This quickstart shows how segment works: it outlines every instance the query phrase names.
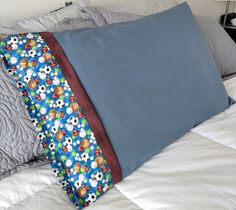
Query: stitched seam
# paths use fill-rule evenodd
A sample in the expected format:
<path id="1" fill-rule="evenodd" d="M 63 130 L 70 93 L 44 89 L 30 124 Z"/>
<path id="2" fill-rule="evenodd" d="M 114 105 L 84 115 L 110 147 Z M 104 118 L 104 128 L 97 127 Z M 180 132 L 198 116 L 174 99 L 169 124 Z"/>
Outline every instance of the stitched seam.
<path id="1" fill-rule="evenodd" d="M 213 143 L 217 143 L 217 144 L 225 147 L 231 150 L 236 151 L 236 149 L 232 147 L 225 145 L 224 144 L 219 142 L 215 140 L 210 138 L 210 137 L 205 136 L 202 134 L 196 133 L 198 132 L 190 131 L 193 133 L 205 138 L 209 140 L 215 142 Z"/>

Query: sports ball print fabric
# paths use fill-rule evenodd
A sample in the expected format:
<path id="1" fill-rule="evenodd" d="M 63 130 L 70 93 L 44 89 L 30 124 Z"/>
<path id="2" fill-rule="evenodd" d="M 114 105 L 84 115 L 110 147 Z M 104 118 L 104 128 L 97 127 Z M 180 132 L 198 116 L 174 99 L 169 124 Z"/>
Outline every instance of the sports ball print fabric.
<path id="1" fill-rule="evenodd" d="M 0 36 L 0 51 L 5 69 L 15 80 L 17 85 L 24 99 L 25 104 L 29 112 L 38 135 L 36 137 L 44 148 L 44 152 L 50 163 L 53 169 L 54 174 L 59 178 L 61 185 L 75 206 L 81 209 L 96 201 L 100 196 L 113 186 L 113 182 L 111 173 L 105 158 L 99 146 L 87 120 L 78 102 L 51 51 L 39 33 L 21 33 L 23 34 L 5 35 Z"/>

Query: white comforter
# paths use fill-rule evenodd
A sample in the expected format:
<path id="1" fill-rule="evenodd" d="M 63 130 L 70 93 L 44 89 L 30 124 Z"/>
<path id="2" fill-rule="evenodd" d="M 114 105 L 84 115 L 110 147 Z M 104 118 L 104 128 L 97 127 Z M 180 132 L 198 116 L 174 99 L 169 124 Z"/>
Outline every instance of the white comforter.
<path id="1" fill-rule="evenodd" d="M 97 202 L 92 206 L 87 208 L 87 210 L 114 210 L 118 209 L 127 210 L 138 210 L 142 209 L 149 210 L 167 209 L 176 210 L 199 210 L 210 209 L 214 210 L 229 209 L 236 209 L 236 105 L 233 105 L 231 108 L 207 121 L 194 129 L 169 147 L 160 154 L 154 157 L 129 177 L 119 184 L 118 184 Z M 0 209 L 17 210 L 71 210 L 75 209 L 67 197 L 56 182 L 56 178 L 52 174 L 49 165 L 36 168 L 29 169 L 0 181 Z M 230 96 L 236 100 L 236 78 L 224 82 Z"/>

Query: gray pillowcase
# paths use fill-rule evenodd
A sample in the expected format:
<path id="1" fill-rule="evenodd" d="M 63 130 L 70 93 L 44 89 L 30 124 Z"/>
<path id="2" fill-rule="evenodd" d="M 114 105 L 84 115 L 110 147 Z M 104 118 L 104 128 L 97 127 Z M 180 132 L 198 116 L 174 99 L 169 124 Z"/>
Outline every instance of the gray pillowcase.
<path id="1" fill-rule="evenodd" d="M 15 83 L 5 72 L 0 65 L 0 179 L 4 178 L 17 172 L 30 167 L 40 165 L 47 162 L 42 157 L 42 150 L 36 138 L 36 133 L 33 126 L 28 113 L 26 109 L 23 101 L 21 95 L 16 87 Z"/>
<path id="2" fill-rule="evenodd" d="M 222 77 L 224 77 L 229 76 L 236 73 L 236 45 L 235 43 L 226 32 L 219 24 L 219 23 L 210 17 L 201 17 L 199 15 L 196 19 L 198 23 L 203 34 L 204 38 L 208 45 L 214 58 L 219 70 Z"/>

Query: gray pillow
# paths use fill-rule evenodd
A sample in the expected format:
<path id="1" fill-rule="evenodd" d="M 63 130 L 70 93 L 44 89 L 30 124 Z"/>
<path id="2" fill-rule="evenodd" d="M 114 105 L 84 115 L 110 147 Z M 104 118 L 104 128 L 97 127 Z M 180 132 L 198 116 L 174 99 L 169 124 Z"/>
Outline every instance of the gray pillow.
<path id="1" fill-rule="evenodd" d="M 20 94 L 18 90 L 15 85 L 15 83 L 5 72 L 0 65 L 0 179 L 22 170 L 29 167 L 39 165 L 45 163 L 45 160 L 41 158 L 42 150 L 36 138 L 37 135 L 35 131 L 32 123 L 29 116 L 28 112 L 26 111 L 24 103 Z"/>
<path id="2" fill-rule="evenodd" d="M 222 77 L 230 76 L 231 75 L 236 73 L 236 45 L 235 43 L 221 26 L 213 19 L 209 17 L 196 17 L 196 19 L 200 27 L 203 34 L 204 38 L 208 45 L 214 58 L 219 70 Z"/>
<path id="3" fill-rule="evenodd" d="M 95 6 L 96 8 L 117 12 L 123 12 L 144 16 L 156 13 L 159 13 L 174 7 L 178 5 L 183 0 L 126 0 L 126 2 L 122 1 L 118 1 L 117 0 L 115 4 L 110 4 L 103 1 L 97 2 L 97 3 L 90 0 L 87 1 L 89 2 L 85 5 L 88 6 Z"/>
<path id="4" fill-rule="evenodd" d="M 90 28 L 95 27 L 104 26 L 108 24 L 118 23 L 135 20 L 141 17 L 141 16 L 136 15 L 127 13 L 119 12 L 115 12 L 89 7 L 83 7 L 82 11 L 85 16 L 86 13 L 87 18 L 74 18 L 76 19 L 70 18 L 66 18 L 58 23 L 51 27 L 50 31 L 60 31 L 72 29 L 85 28 Z"/>
<path id="5" fill-rule="evenodd" d="M 10 34 L 14 33 L 27 32 L 34 32 L 51 31 L 54 26 L 60 22 L 63 21 L 68 18 L 73 19 L 88 19 L 88 14 L 81 12 L 82 8 L 79 4 L 74 4 L 59 10 L 34 17 L 31 17 L 11 23 L 11 25 L 4 26 L 0 26 L 0 33 L 5 33 Z"/>

